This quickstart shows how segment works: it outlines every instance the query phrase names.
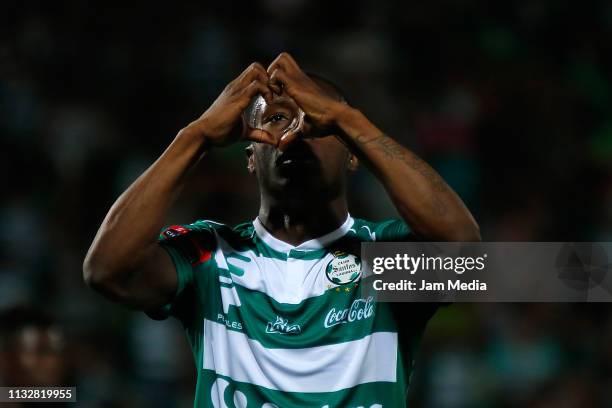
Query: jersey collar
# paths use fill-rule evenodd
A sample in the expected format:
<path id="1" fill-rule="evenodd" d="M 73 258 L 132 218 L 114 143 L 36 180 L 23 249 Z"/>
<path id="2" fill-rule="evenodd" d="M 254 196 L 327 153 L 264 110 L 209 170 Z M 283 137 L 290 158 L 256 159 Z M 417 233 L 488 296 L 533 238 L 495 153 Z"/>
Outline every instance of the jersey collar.
<path id="1" fill-rule="evenodd" d="M 323 248 L 332 242 L 340 238 L 346 234 L 354 223 L 354 219 L 348 214 L 346 219 L 342 225 L 335 230 L 328 233 L 320 237 L 306 241 L 296 246 L 294 246 L 275 237 L 268 231 L 257 217 L 253 222 L 254 229 L 258 237 L 267 245 L 273 249 L 280 252 L 287 252 L 291 250 L 317 250 Z"/>

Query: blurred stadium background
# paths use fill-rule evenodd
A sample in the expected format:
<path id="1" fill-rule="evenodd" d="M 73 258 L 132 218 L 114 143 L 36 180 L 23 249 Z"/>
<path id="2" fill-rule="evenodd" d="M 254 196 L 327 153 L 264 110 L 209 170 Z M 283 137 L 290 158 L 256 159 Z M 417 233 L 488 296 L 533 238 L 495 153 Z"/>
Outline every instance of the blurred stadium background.
<path id="1" fill-rule="evenodd" d="M 0 166 L 3 177 L 3 196 L 0 208 L 0 312 L 23 303 L 55 314 L 67 341 L 63 361 L 83 407 L 191 407 L 195 367 L 177 321 L 156 322 L 107 302 L 83 286 L 80 263 L 104 214 L 123 189 L 157 157 L 181 127 L 202 113 L 226 84 L 253 60 L 266 64 L 281 51 L 288 50 L 304 68 L 328 76 L 344 88 L 350 100 L 385 131 L 426 158 L 458 192 L 476 216 L 486 241 L 612 241 L 612 3 L 606 1 L 527 0 L 495 3 L 477 0 L 413 2 L 396 1 L 310 2 L 303 0 L 222 1 L 189 6 L 151 2 L 135 7 L 73 1 L 4 1 L 0 27 Z M 415 407 L 581 407 L 612 406 L 612 317 L 608 304 L 462 304 L 440 311 L 428 326 L 410 398 Z M 202 163 L 167 223 L 185 223 L 201 217 L 236 223 L 253 218 L 258 205 L 255 180 L 247 175 L 242 146 L 217 151 Z M 365 170 L 352 177 L 351 214 L 377 219 L 396 215 L 382 189 Z"/>

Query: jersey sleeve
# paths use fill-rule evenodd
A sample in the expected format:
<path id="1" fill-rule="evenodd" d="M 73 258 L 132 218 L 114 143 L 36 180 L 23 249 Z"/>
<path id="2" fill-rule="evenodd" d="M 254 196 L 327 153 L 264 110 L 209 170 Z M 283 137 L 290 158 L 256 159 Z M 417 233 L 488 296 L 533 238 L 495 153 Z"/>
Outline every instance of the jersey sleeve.
<path id="1" fill-rule="evenodd" d="M 177 276 L 177 289 L 173 298 L 169 303 L 157 310 L 146 312 L 149 316 L 157 320 L 161 320 L 171 316 L 176 317 L 183 321 L 187 318 L 186 313 L 189 309 L 193 311 L 197 284 L 195 277 L 195 267 L 211 259 L 216 243 L 214 229 L 203 220 L 192 224 L 184 225 L 173 225 L 162 229 L 157 242 L 169 255 L 174 265 Z"/>
<path id="2" fill-rule="evenodd" d="M 377 224 L 374 230 L 376 239 L 376 241 L 381 242 L 408 241 L 414 240 L 410 227 L 402 219 L 389 219 L 391 220 L 384 221 Z"/>

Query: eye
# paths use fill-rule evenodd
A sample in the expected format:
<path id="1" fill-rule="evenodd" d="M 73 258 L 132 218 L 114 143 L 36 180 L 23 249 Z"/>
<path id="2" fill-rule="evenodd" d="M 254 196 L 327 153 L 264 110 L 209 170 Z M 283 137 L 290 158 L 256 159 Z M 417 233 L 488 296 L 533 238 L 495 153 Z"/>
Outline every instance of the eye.
<path id="1" fill-rule="evenodd" d="M 284 114 L 280 113 L 275 113 L 267 118 L 266 121 L 266 122 L 277 123 L 283 120 L 286 120 L 287 118 Z"/>

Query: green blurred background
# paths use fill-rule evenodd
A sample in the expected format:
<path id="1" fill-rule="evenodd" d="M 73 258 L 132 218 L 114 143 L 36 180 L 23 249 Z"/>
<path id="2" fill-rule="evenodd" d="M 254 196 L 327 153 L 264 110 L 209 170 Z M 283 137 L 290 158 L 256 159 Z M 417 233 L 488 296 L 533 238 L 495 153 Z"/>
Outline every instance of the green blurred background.
<path id="1" fill-rule="evenodd" d="M 280 51 L 289 51 L 303 68 L 329 77 L 344 89 L 351 104 L 362 110 L 376 125 L 427 159 L 462 197 L 479 221 L 485 241 L 612 241 L 612 2 L 533 0 L 495 2 L 475 0 L 414 2 L 398 1 L 309 2 L 305 0 L 224 1 L 189 5 L 145 3 L 133 6 L 75 1 L 4 1 L 0 21 L 0 166 L 3 176 L 3 196 L 0 210 L 0 311 L 10 315 L 15 305 L 27 305 L 52 314 L 65 334 L 62 380 L 78 387 L 79 407 L 185 407 L 192 406 L 195 366 L 177 321 L 158 322 L 111 304 L 83 286 L 81 262 L 100 222 L 115 198 L 158 156 L 182 127 L 202 113 L 229 81 L 255 60 L 267 65 Z M 409 397 L 415 407 L 612 407 L 612 318 L 608 304 L 467 304 L 448 307 L 438 313 L 428 327 Z M 202 217 L 234 224 L 254 218 L 258 204 L 256 180 L 247 174 L 243 145 L 213 152 L 202 164 L 169 217 L 168 223 L 186 223 Z M 364 169 L 351 178 L 351 214 L 379 220 L 396 214 L 379 183 Z M 11 371 L 5 364 L 0 381 L 10 383 Z"/>

